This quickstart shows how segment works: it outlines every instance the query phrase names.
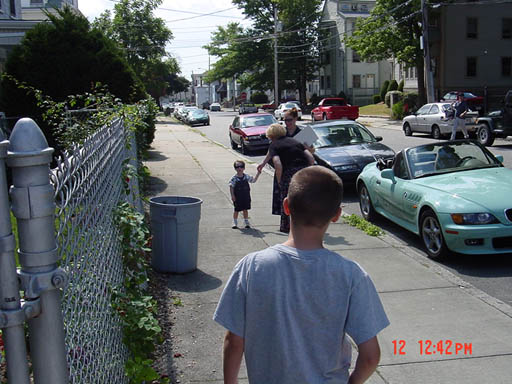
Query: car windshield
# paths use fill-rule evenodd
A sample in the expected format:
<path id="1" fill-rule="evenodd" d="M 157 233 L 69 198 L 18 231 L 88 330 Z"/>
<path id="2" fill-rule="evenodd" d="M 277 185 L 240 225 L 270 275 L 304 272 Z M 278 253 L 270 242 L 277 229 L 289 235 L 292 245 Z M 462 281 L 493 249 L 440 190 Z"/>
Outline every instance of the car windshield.
<path id="1" fill-rule="evenodd" d="M 206 116 L 207 114 L 207 112 L 197 109 L 199 110 L 193 110 L 190 112 L 192 116 L 197 117 Z"/>
<path id="2" fill-rule="evenodd" d="M 283 105 L 283 109 L 299 108 L 297 104 L 295 103 L 287 103 Z"/>
<path id="3" fill-rule="evenodd" d="M 266 126 L 277 122 L 275 118 L 271 115 L 261 115 L 259 116 L 250 116 L 246 117 L 241 120 L 241 126 L 242 128 L 255 126 Z"/>
<path id="4" fill-rule="evenodd" d="M 361 125 L 357 123 L 346 124 L 323 126 L 314 127 L 314 132 L 318 135 L 318 140 L 313 144 L 315 148 L 329 147 L 333 147 L 345 145 L 376 142 L 375 137 Z"/>
<path id="5" fill-rule="evenodd" d="M 245 107 L 253 107 L 256 105 L 251 103 L 250 103 L 246 103 L 242 105 Z"/>
<path id="6" fill-rule="evenodd" d="M 440 174 L 481 168 L 496 167 L 502 166 L 499 162 L 488 150 L 474 142 L 464 141 L 465 142 L 428 144 L 406 150 L 406 156 L 413 178 L 416 178 Z"/>
<path id="7" fill-rule="evenodd" d="M 478 97 L 470 92 L 465 92 L 464 95 L 465 98 L 475 98 Z"/>

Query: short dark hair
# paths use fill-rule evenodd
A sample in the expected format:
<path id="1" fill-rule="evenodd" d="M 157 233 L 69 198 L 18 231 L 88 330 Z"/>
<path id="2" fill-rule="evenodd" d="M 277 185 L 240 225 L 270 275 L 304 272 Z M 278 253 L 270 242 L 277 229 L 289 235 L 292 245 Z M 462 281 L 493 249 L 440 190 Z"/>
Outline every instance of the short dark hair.
<path id="1" fill-rule="evenodd" d="M 299 225 L 321 227 L 328 223 L 336 214 L 339 207 L 340 207 L 343 195 L 343 185 L 342 181 L 334 171 L 322 166 L 311 166 L 298 171 L 292 178 L 289 186 L 288 195 L 288 200 L 291 218 L 294 223 Z"/>
<path id="2" fill-rule="evenodd" d="M 236 170 L 237 164 L 241 164 L 243 167 L 244 169 L 245 167 L 245 162 L 241 160 L 236 160 L 233 165 Z"/>

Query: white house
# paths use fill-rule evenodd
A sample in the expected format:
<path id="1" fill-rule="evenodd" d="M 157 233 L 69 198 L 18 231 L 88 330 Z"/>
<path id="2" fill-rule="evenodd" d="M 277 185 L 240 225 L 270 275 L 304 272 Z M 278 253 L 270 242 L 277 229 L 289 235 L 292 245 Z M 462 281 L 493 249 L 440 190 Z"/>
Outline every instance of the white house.
<path id="1" fill-rule="evenodd" d="M 321 26 L 329 30 L 329 38 L 324 42 L 321 54 L 322 62 L 319 72 L 319 80 L 320 96 L 338 95 L 342 90 L 354 105 L 364 105 L 372 103 L 372 95 L 379 93 L 380 85 L 386 80 L 390 80 L 392 75 L 392 64 L 387 60 L 376 62 L 363 62 L 357 53 L 347 46 L 343 41 L 344 36 L 352 33 L 355 27 L 355 23 L 358 18 L 370 16 L 370 12 L 375 4 L 375 0 L 326 0 L 324 4 Z"/>

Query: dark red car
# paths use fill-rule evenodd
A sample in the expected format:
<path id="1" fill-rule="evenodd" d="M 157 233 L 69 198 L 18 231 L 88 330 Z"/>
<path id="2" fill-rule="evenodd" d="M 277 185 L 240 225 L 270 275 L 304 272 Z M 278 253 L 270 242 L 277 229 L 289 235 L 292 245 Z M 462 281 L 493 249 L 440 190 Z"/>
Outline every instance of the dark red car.
<path id="1" fill-rule="evenodd" d="M 246 114 L 235 117 L 229 128 L 229 135 L 231 146 L 234 150 L 240 147 L 241 152 L 245 154 L 252 150 L 268 149 L 269 141 L 266 135 L 266 131 L 269 125 L 277 123 L 277 121 L 272 114 L 266 113 L 253 113 L 251 114 Z"/>
<path id="2" fill-rule="evenodd" d="M 479 115 L 483 115 L 484 111 L 484 98 L 480 96 L 477 96 L 470 92 L 463 92 L 453 91 L 445 94 L 441 99 L 441 101 L 448 102 L 453 102 L 457 100 L 457 94 L 463 94 L 469 109 L 473 111 L 478 111 Z"/>

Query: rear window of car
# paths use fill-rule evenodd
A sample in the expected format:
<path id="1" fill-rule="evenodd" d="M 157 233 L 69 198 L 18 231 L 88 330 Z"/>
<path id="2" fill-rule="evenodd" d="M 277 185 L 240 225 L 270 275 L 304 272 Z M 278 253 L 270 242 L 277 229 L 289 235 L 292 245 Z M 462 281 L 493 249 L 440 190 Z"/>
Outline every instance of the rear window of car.
<path id="1" fill-rule="evenodd" d="M 344 100 L 325 100 L 323 104 L 323 106 L 344 106 L 345 104 Z"/>
<path id="2" fill-rule="evenodd" d="M 242 121 L 241 126 L 243 127 L 260 126 L 264 126 L 276 123 L 276 121 L 274 117 L 270 115 L 264 115 L 260 116 L 254 116 L 243 118 Z"/>

